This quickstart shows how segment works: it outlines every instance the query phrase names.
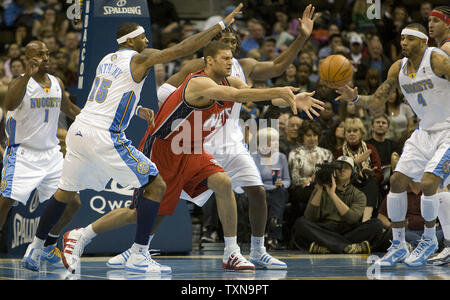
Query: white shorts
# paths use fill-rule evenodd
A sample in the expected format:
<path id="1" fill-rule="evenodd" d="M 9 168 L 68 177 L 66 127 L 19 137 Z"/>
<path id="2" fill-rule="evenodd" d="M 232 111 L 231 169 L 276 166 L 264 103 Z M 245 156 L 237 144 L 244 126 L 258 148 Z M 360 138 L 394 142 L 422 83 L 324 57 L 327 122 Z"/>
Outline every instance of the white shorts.
<path id="1" fill-rule="evenodd" d="M 228 151 L 233 154 L 217 154 L 211 153 L 220 166 L 224 168 L 228 175 L 232 180 L 233 188 L 237 193 L 241 193 L 245 192 L 240 187 L 259 186 L 263 186 L 263 184 L 260 173 L 253 159 L 248 151 L 243 144 L 236 144 L 233 150 L 235 151 Z M 207 190 L 207 191 L 193 199 L 183 191 L 181 197 L 181 198 L 192 202 L 199 206 L 203 206 L 213 193 L 211 190 Z M 205 148 L 207 151 L 212 149 Z"/>
<path id="2" fill-rule="evenodd" d="M 131 141 L 127 140 L 124 133 L 115 133 L 90 126 L 76 120 L 69 128 L 66 139 L 67 151 L 65 159 L 61 178 L 58 187 L 67 191 L 80 191 L 86 189 L 92 189 L 98 191 L 102 191 L 111 178 L 118 182 L 121 186 L 132 186 L 136 189 L 146 185 L 149 181 L 149 176 L 157 176 L 159 173 L 155 164 L 150 161 L 146 156 L 131 145 Z"/>
<path id="3" fill-rule="evenodd" d="M 442 178 L 442 186 L 450 185 L 450 130 L 446 130 L 430 132 L 419 128 L 415 130 L 409 139 L 405 143 L 402 154 L 399 160 L 395 170 L 411 178 L 416 182 L 420 182 L 424 173 L 424 172 L 431 173 Z"/>
<path id="4" fill-rule="evenodd" d="M 19 202 L 25 205 L 28 200 L 31 193 L 34 189 L 38 189 L 39 201 L 42 202 L 47 200 L 56 192 L 63 165 L 63 155 L 60 151 L 59 145 L 49 150 L 34 150 L 21 145 L 7 147 L 5 153 L 3 160 L 2 180 L 0 188 L 2 196 Z"/>

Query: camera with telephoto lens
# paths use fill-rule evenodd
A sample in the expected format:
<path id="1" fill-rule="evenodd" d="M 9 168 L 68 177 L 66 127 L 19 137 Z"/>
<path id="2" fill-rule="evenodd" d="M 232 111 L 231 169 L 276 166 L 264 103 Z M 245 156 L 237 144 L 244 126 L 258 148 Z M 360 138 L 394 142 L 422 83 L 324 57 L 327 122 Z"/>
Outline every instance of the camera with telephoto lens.
<path id="1" fill-rule="evenodd" d="M 335 170 L 338 170 L 342 168 L 342 161 L 335 161 L 331 162 L 325 161 L 324 163 L 316 164 L 315 169 L 316 167 L 315 174 L 315 183 L 321 185 L 327 185 L 331 186 L 332 184 L 332 180 L 331 176 L 335 176 L 334 175 Z"/>

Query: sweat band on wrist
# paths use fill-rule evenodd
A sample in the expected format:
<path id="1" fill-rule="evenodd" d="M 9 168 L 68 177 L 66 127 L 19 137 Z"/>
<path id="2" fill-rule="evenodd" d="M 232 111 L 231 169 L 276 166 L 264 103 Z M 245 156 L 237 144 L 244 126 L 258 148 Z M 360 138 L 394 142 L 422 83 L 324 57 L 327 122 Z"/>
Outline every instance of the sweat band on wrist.
<path id="1" fill-rule="evenodd" d="M 143 107 L 140 105 L 136 107 L 135 114 L 137 116 L 139 116 L 139 110 Z"/>
<path id="2" fill-rule="evenodd" d="M 222 22 L 221 20 L 218 24 L 222 27 L 220 28 L 223 30 L 227 28 L 227 26 L 226 22 L 222 20 Z"/>

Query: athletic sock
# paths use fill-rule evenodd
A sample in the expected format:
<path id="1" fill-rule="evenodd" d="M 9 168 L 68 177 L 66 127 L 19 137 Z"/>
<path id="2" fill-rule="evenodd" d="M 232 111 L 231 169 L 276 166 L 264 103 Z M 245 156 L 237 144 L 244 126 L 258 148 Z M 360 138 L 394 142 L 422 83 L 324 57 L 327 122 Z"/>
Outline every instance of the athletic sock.
<path id="1" fill-rule="evenodd" d="M 56 244 L 59 237 L 59 235 L 54 235 L 50 233 L 49 233 L 47 238 L 44 244 L 44 247 L 51 246 L 49 245 L 54 245 Z"/>
<path id="2" fill-rule="evenodd" d="M 160 203 L 149 199 L 144 198 L 143 196 L 139 196 L 138 200 L 137 211 L 137 225 L 135 238 L 134 243 L 141 245 L 146 245 L 148 249 L 148 247 L 150 236 L 154 222 L 157 216 L 160 205 Z"/>
<path id="3" fill-rule="evenodd" d="M 47 204 L 41 216 L 39 224 L 36 233 L 36 237 L 40 239 L 46 241 L 48 234 L 53 227 L 59 220 L 63 213 L 66 207 L 66 203 L 58 201 L 52 196 L 48 201 L 47 199 Z"/>

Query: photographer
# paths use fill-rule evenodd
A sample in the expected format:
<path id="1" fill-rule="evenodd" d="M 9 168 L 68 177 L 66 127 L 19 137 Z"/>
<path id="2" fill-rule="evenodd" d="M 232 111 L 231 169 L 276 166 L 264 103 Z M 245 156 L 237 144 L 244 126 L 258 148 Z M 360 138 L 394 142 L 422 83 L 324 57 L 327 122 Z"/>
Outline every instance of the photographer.
<path id="1" fill-rule="evenodd" d="M 330 164 L 335 170 L 334 174 L 329 175 L 331 183 L 327 184 L 317 180 L 319 173 L 325 173 L 317 170 L 316 175 L 316 184 L 307 206 L 304 217 L 297 219 L 293 231 L 293 241 L 298 248 L 309 249 L 310 253 L 317 254 L 324 253 L 369 254 L 372 248 L 382 236 L 382 225 L 379 220 L 373 219 L 361 224 L 361 221 L 366 203 L 365 195 L 350 183 L 354 172 L 354 160 L 347 156 L 341 156 L 334 162 Z M 322 169 L 327 167 L 322 164 Z"/>

